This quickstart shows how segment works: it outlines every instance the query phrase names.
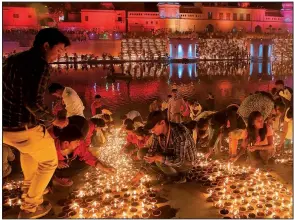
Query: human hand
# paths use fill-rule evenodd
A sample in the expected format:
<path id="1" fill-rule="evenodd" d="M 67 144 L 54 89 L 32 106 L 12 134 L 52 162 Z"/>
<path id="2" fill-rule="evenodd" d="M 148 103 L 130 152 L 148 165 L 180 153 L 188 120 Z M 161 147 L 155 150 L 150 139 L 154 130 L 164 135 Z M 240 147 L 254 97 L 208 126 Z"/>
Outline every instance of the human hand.
<path id="1" fill-rule="evenodd" d="M 96 168 L 97 168 L 103 172 L 107 173 L 108 174 L 112 174 L 116 172 L 116 169 L 111 166 L 108 166 L 103 164 L 99 162 L 96 164 Z"/>
<path id="2" fill-rule="evenodd" d="M 162 162 L 163 160 L 163 156 L 159 155 L 155 155 L 150 157 L 146 156 L 145 155 L 144 160 L 149 163 L 152 163 L 158 161 L 158 162 Z"/>
<path id="3" fill-rule="evenodd" d="M 205 158 L 207 159 L 212 155 L 213 149 L 210 148 L 208 153 L 205 154 Z"/>
<path id="4" fill-rule="evenodd" d="M 66 162 L 62 161 L 58 161 L 58 169 L 62 169 L 70 167 L 69 166 Z"/>
<path id="5" fill-rule="evenodd" d="M 259 149 L 255 146 L 249 146 L 248 149 L 250 152 L 254 152 L 255 151 Z"/>
<path id="6" fill-rule="evenodd" d="M 140 172 L 138 173 L 137 173 L 135 177 L 131 180 L 131 184 L 133 185 L 137 185 L 138 183 L 144 175 L 144 174 Z"/>

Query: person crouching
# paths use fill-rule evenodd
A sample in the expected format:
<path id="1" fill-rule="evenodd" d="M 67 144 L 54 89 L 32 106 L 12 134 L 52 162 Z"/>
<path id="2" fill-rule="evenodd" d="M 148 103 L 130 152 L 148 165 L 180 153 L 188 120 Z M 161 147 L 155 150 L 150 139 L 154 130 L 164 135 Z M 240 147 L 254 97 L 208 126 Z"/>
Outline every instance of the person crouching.
<path id="1" fill-rule="evenodd" d="M 58 167 L 55 172 L 53 178 L 53 185 L 59 185 L 67 187 L 71 186 L 74 182 L 70 179 L 85 169 L 90 166 L 95 167 L 106 173 L 114 173 L 115 169 L 102 163 L 95 157 L 90 153 L 87 146 L 79 142 L 83 139 L 83 135 L 77 127 L 73 125 L 69 125 L 64 128 L 60 134 L 59 138 L 55 139 L 55 146 L 57 151 L 58 161 Z"/>

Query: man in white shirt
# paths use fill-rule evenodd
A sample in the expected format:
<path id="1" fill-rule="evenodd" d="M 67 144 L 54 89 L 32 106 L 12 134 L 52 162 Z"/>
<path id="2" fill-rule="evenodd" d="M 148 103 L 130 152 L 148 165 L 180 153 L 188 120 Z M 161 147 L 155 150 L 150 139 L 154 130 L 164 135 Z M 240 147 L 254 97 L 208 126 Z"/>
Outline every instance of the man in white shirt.
<path id="1" fill-rule="evenodd" d="M 172 89 L 172 97 L 169 102 L 168 109 L 168 120 L 175 123 L 180 123 L 182 122 L 182 118 L 181 117 L 182 113 L 186 111 L 186 105 L 183 99 L 184 98 L 179 97 L 177 93 L 177 89 Z"/>
<path id="2" fill-rule="evenodd" d="M 70 117 L 76 115 L 84 117 L 84 113 L 83 112 L 85 108 L 80 98 L 76 92 L 76 91 L 69 87 L 64 87 L 63 85 L 56 83 L 52 83 L 49 87 L 48 89 L 50 94 L 59 98 L 62 98 L 62 100 L 65 106 L 65 108 L 67 112 L 67 117 Z"/>

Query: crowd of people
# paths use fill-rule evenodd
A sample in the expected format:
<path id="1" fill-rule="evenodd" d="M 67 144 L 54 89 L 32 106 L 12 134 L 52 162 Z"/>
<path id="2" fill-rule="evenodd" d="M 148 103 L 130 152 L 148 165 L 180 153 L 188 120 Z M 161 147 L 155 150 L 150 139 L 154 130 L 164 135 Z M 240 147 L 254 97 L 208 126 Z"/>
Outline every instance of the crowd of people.
<path id="1" fill-rule="evenodd" d="M 224 138 L 229 137 L 229 148 L 226 159 L 234 163 L 244 160 L 253 167 L 262 167 L 267 165 L 276 152 L 281 152 L 292 144 L 292 118 L 293 92 L 280 80 L 276 81 L 275 87 L 270 94 L 260 91 L 245 98 L 240 105 L 232 104 L 221 110 L 215 110 L 213 94 L 209 94 L 207 99 L 208 107 L 204 108 L 196 101 L 189 102 L 181 97 L 175 87 L 163 102 L 156 100 L 149 107 L 150 112 L 146 121 L 136 109 L 121 116 L 121 121 L 114 122 L 112 114 L 103 103 L 100 95 L 96 94 L 95 99 L 91 106 L 91 117 L 86 118 L 84 114 L 85 107 L 79 96 L 72 88 L 56 83 L 52 83 L 48 86 L 50 76 L 48 63 L 56 59 L 65 48 L 70 45 L 69 39 L 57 29 L 49 28 L 42 30 L 36 35 L 33 46 L 30 50 L 8 57 L 3 66 L 3 142 L 5 146 L 4 151 L 3 166 L 6 177 L 11 171 L 10 163 L 14 158 L 9 148 L 13 147 L 20 151 L 21 162 L 24 178 L 22 189 L 23 194 L 19 218 L 39 218 L 45 216 L 52 208 L 51 204 L 43 201 L 43 195 L 48 193 L 47 187 L 59 185 L 65 187 L 70 187 L 73 183 L 73 176 L 89 167 L 94 167 L 110 175 L 116 172 L 114 168 L 102 162 L 90 152 L 90 147 L 103 147 L 114 126 L 119 126 L 122 133 L 126 133 L 126 143 L 121 149 L 121 154 L 127 154 L 133 161 L 140 165 L 137 175 L 131 180 L 130 184 L 136 185 L 146 172 L 161 182 L 176 183 L 186 183 L 186 175 L 196 164 L 197 152 L 204 152 L 206 158 L 220 156 L 220 147 Z M 43 103 L 46 90 L 57 99 L 56 103 L 51 112 Z M 279 132 L 280 141 L 277 145 L 273 139 L 274 132 Z M 242 140 L 242 147 L 238 151 L 238 140 Z"/>

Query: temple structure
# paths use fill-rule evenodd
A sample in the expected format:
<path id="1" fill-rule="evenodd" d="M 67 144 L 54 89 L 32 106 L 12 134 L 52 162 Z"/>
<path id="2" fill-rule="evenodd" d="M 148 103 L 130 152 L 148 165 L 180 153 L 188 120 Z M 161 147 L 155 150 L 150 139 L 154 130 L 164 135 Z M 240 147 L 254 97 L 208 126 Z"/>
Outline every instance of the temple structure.
<path id="1" fill-rule="evenodd" d="M 113 4 L 108 4 L 104 5 L 103 9 L 96 10 L 82 9 L 75 17 L 79 15 L 80 19 L 73 19 L 72 16 L 68 16 L 68 20 L 64 21 L 62 16 L 56 16 L 49 14 L 45 15 L 51 18 L 55 21 L 50 20 L 45 26 L 56 26 L 62 29 L 77 29 L 89 30 L 112 31 L 114 30 L 122 32 L 143 31 L 155 31 L 161 29 L 173 32 L 177 31 L 182 32 L 186 31 L 205 32 L 203 31 L 212 32 L 216 31 L 229 32 L 241 31 L 250 32 L 288 32 L 292 33 L 293 11 L 293 2 L 282 3 L 282 10 L 273 10 L 262 8 L 252 8 L 249 3 L 243 3 L 236 7 L 230 7 L 225 4 L 219 4 L 215 3 L 205 6 L 200 3 L 195 3 L 194 6 L 185 6 L 178 3 L 158 3 L 158 12 L 115 10 Z M 38 29 L 45 25 L 40 23 L 40 18 L 44 19 L 44 15 L 37 14 L 33 7 L 3 7 L 3 30 L 18 28 L 27 28 Z"/>

